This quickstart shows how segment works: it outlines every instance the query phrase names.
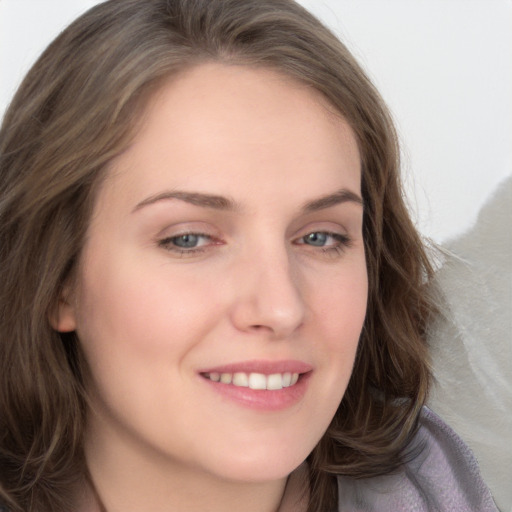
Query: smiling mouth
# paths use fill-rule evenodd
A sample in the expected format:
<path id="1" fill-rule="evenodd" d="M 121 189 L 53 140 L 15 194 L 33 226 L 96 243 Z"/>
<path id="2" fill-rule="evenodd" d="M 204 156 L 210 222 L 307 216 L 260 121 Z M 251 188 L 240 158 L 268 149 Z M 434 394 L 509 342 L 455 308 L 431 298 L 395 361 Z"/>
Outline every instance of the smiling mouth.
<path id="1" fill-rule="evenodd" d="M 249 373 L 242 372 L 228 373 L 209 372 L 200 374 L 206 379 L 223 384 L 230 385 L 237 387 L 243 387 L 255 390 L 279 390 L 294 386 L 299 380 L 301 374 L 288 372 L 271 374 L 267 375 L 266 374 L 253 372 Z"/>

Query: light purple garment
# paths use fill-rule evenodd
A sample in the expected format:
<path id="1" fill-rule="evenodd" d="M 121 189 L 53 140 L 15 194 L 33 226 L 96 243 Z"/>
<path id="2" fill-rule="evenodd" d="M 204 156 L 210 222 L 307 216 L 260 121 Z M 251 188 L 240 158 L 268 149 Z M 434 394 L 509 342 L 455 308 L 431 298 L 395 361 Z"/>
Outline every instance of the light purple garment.
<path id="1" fill-rule="evenodd" d="M 497 508 L 486 485 L 482 480 L 476 460 L 470 450 L 454 431 L 429 409 L 424 408 L 422 415 L 420 429 L 414 441 L 414 446 L 420 446 L 424 444 L 424 448 L 417 457 L 405 466 L 402 471 L 396 474 L 360 480 L 356 480 L 346 477 L 338 477 L 339 501 L 338 512 L 498 512 Z"/>

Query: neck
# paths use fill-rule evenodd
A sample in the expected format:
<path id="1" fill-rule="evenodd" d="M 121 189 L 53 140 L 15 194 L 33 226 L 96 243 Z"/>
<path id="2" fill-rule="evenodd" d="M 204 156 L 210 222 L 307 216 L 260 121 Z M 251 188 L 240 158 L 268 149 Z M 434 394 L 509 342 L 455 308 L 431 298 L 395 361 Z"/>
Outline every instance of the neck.
<path id="1" fill-rule="evenodd" d="M 97 477 L 92 477 L 84 503 L 83 512 L 133 512 L 143 510 L 151 510 L 157 512 L 203 512 L 207 510 L 213 512 L 224 512 L 228 510 L 243 510 L 247 512 L 281 512 L 281 507 L 286 481 L 261 484 L 229 484 L 219 485 L 219 481 L 209 482 L 205 479 L 199 480 L 195 474 L 193 479 L 182 478 L 178 479 L 173 478 L 166 481 L 167 485 L 163 486 L 161 482 L 152 481 L 150 486 L 139 478 L 109 479 L 102 471 Z M 145 474 L 144 480 L 148 479 Z"/>

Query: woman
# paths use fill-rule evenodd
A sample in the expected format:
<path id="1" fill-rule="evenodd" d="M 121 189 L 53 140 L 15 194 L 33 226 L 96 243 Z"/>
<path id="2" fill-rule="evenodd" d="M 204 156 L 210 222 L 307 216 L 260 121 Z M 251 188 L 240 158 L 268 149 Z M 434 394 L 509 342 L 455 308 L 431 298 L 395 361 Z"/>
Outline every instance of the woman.
<path id="1" fill-rule="evenodd" d="M 496 510 L 468 451 L 448 428 L 423 408 L 430 375 L 424 333 L 435 308 L 424 288 L 432 270 L 403 202 L 398 172 L 398 148 L 392 124 L 380 97 L 344 46 L 314 18 L 291 1 L 187 0 L 111 0 L 88 11 L 56 39 L 25 78 L 5 117 L 1 135 L 1 391 L 0 498 L 7 510 L 184 510 L 310 511 L 376 509 Z"/>

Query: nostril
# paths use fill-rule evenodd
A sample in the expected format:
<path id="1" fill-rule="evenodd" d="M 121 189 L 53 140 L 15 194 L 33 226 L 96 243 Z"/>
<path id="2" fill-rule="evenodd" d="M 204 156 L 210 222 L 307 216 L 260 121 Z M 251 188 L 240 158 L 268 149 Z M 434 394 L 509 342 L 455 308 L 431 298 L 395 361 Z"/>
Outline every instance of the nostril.
<path id="1" fill-rule="evenodd" d="M 275 332 L 275 328 L 274 330 L 271 326 L 268 326 L 264 324 L 254 324 L 249 327 L 249 331 L 256 333 L 262 334 L 268 332 L 269 334 Z"/>
<path id="2" fill-rule="evenodd" d="M 251 329 L 257 331 L 266 329 L 270 329 L 264 325 L 261 324 L 251 325 Z"/>

